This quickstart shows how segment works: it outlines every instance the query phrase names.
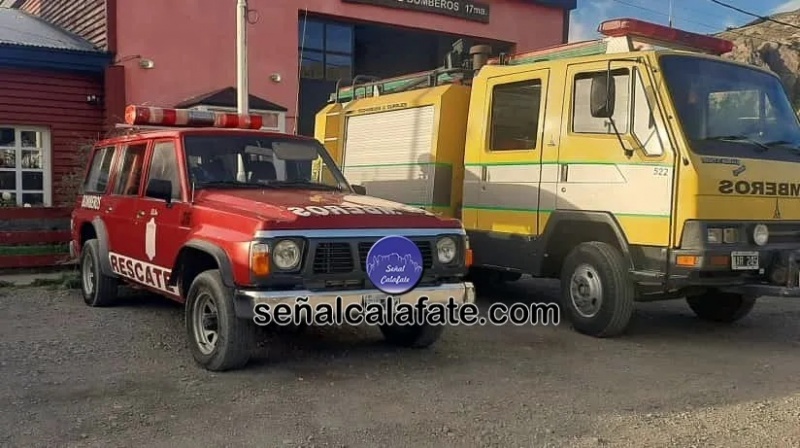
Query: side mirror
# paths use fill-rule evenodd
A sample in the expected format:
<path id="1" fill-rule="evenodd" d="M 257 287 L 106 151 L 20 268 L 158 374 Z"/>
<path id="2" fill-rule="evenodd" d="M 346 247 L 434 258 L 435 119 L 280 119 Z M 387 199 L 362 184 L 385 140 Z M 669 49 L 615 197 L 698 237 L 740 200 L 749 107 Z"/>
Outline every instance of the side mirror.
<path id="1" fill-rule="evenodd" d="M 591 115 L 596 118 L 609 118 L 613 117 L 615 108 L 616 87 L 614 79 L 609 72 L 595 74 L 591 82 L 590 105 Z"/>
<path id="2" fill-rule="evenodd" d="M 172 200 L 172 184 L 170 180 L 152 179 L 148 183 L 145 195 L 148 197 L 164 200 L 168 204 L 170 204 Z"/>
<path id="3" fill-rule="evenodd" d="M 367 194 L 366 189 L 367 188 L 361 185 L 351 185 L 356 194 L 362 195 L 366 195 Z"/>

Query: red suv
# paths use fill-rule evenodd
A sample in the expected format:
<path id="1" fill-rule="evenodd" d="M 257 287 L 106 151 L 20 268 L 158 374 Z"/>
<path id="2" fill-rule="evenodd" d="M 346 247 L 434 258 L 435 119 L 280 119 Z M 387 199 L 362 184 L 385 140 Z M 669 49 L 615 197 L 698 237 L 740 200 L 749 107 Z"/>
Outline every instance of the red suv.
<path id="1" fill-rule="evenodd" d="M 126 115 L 128 134 L 98 142 L 90 158 L 83 189 L 72 215 L 72 254 L 80 259 L 83 298 L 89 306 L 106 306 L 115 303 L 118 285 L 125 283 L 155 292 L 185 305 L 185 323 L 194 360 L 207 369 L 217 371 L 240 368 L 248 362 L 254 340 L 258 305 L 294 304 L 301 297 L 313 304 L 360 303 L 393 295 L 411 301 L 411 286 L 415 297 L 426 296 L 430 302 L 474 303 L 473 284 L 463 281 L 472 256 L 460 221 L 442 218 L 419 209 L 365 195 L 363 187 L 349 185 L 322 145 L 313 139 L 261 131 L 259 116 L 129 106 Z M 397 237 L 414 243 L 410 249 L 418 259 L 406 275 L 377 277 L 368 271 L 392 256 L 408 257 L 402 254 L 374 252 L 378 241 Z M 387 341 L 407 346 L 428 346 L 438 339 L 443 327 L 419 322 L 414 325 L 380 325 Z M 413 284 L 403 291 L 390 288 L 411 278 Z M 157 129 L 142 129 L 141 124 L 162 125 Z"/>

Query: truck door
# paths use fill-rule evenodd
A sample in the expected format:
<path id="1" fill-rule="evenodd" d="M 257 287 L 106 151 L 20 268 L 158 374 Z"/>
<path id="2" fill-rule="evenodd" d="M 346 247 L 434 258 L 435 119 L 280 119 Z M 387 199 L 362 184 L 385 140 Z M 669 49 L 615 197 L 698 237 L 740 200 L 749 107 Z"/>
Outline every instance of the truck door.
<path id="1" fill-rule="evenodd" d="M 148 171 L 147 170 L 144 194 L 139 202 L 137 213 L 139 217 L 139 231 L 142 235 L 144 260 L 148 265 L 144 275 L 147 285 L 166 293 L 178 294 L 177 289 L 167 286 L 170 270 L 174 264 L 178 253 L 189 232 L 190 199 L 187 193 L 187 188 L 182 184 L 180 167 L 184 166 L 178 154 L 175 139 L 154 140 Z M 153 197 L 148 188 L 152 180 L 166 180 L 171 182 L 172 188 L 171 201 L 168 205 L 165 200 Z"/>
<path id="2" fill-rule="evenodd" d="M 541 169 L 545 105 L 550 70 L 541 69 L 493 77 L 487 80 L 486 100 L 484 115 L 487 119 L 483 149 L 479 154 L 477 163 L 469 163 L 465 175 L 465 193 L 469 188 L 473 196 L 466 208 L 472 208 L 472 229 L 478 237 L 471 239 L 476 255 L 481 253 L 479 263 L 523 268 L 529 261 L 529 252 L 519 245 L 529 242 L 539 234 L 539 217 Z"/>
<path id="3" fill-rule="evenodd" d="M 670 215 L 673 189 L 673 152 L 667 150 L 669 143 L 662 116 L 657 108 L 649 76 L 644 65 L 623 61 L 599 62 L 569 65 L 566 75 L 560 145 L 558 157 L 558 182 L 556 208 L 560 210 L 578 210 L 610 214 L 621 226 L 629 244 L 649 246 L 666 246 L 669 242 Z M 601 83 L 606 90 L 608 73 L 613 81 L 615 104 L 612 118 L 593 117 L 591 103 L 592 82 Z"/>

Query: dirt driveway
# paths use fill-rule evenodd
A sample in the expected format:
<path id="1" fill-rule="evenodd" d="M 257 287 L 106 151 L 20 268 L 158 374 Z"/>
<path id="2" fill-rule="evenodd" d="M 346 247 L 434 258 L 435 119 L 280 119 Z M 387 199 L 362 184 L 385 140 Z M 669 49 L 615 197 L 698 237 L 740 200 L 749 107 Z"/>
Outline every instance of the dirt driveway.
<path id="1" fill-rule="evenodd" d="M 705 447 L 800 446 L 800 301 L 764 299 L 750 317 L 727 329 L 695 320 L 683 302 L 640 305 L 630 335 L 615 340 L 598 340 L 575 334 L 566 327 L 460 327 L 450 330 L 434 348 L 426 351 L 387 349 L 375 329 L 318 329 L 299 336 L 265 334 L 265 347 L 247 370 L 213 375 L 195 367 L 186 348 L 181 309 L 159 298 L 135 297 L 112 309 L 94 309 L 84 306 L 77 292 L 30 288 L 0 290 L 0 446 L 121 446 L 180 447 L 207 446 L 324 447 L 429 446 L 482 447 L 700 446 Z M 553 299 L 557 292 L 552 283 L 524 280 L 496 293 L 508 302 Z"/>

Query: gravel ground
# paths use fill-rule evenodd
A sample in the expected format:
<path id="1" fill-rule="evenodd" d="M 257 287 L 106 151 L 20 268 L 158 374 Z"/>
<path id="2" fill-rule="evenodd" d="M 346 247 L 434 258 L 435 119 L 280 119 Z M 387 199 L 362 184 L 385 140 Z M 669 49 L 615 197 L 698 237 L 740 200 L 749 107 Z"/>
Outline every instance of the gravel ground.
<path id="1" fill-rule="evenodd" d="M 374 328 L 314 329 L 301 334 L 264 334 L 264 347 L 246 370 L 213 375 L 195 366 L 186 347 L 181 308 L 160 298 L 133 294 L 115 309 L 86 308 L 77 292 L 42 288 L 0 289 L 0 446 L 166 446 L 373 447 L 377 446 L 530 447 L 662 446 L 743 447 L 766 446 L 800 447 L 800 327 L 800 302 L 784 299 L 764 299 L 750 316 L 734 326 L 722 327 L 697 321 L 683 301 L 638 305 L 635 323 L 626 337 L 602 341 L 576 334 L 564 324 L 558 327 L 459 327 L 451 329 L 434 348 L 419 351 L 387 348 Z M 552 282 L 522 280 L 494 293 L 507 302 L 553 299 L 558 292 Z M 479 300 L 486 307 L 492 297 Z"/>

